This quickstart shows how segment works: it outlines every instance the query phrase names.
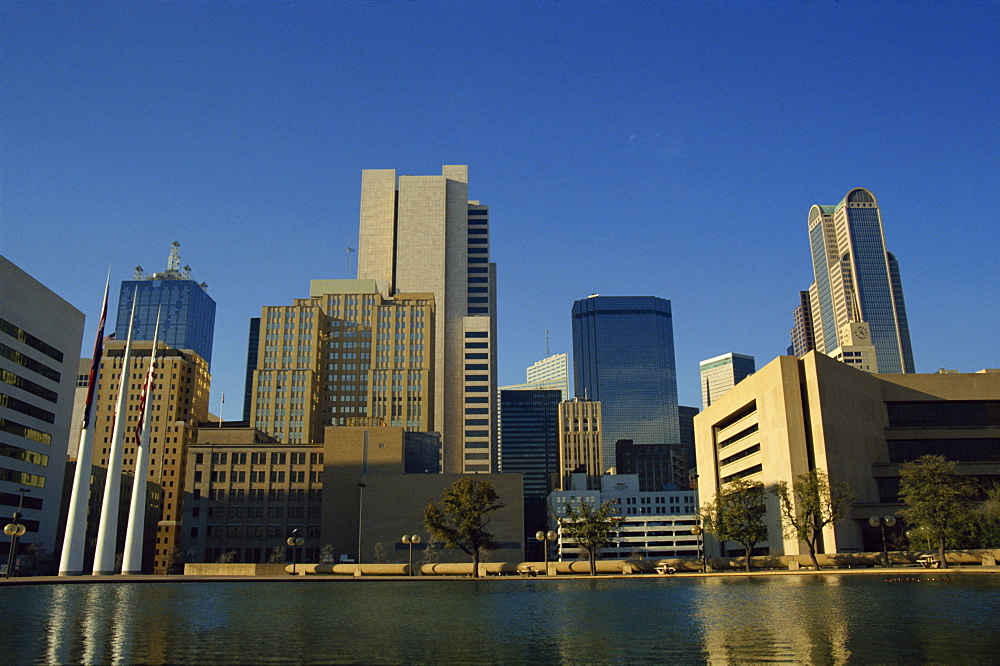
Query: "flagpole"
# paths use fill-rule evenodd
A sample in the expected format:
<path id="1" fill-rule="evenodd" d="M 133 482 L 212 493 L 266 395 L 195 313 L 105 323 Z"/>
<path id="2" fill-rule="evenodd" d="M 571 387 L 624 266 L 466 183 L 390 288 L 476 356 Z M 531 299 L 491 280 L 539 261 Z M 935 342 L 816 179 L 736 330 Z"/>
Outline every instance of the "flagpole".
<path id="1" fill-rule="evenodd" d="M 94 427 L 91 415 L 95 394 L 98 386 L 110 282 L 110 269 L 109 267 L 106 283 L 101 315 L 91 361 L 87 394 L 84 411 L 73 484 L 59 566 L 59 575 L 83 575 L 91 468 Z"/>
<path id="2" fill-rule="evenodd" d="M 135 430 L 136 454 L 132 492 L 122 568 L 122 575 L 135 575 L 142 574 L 142 560 L 145 525 L 146 495 L 148 472 L 150 429 L 149 414 L 151 408 L 153 384 L 155 378 L 158 332 L 160 320 L 160 312 L 158 308 L 149 367 L 140 398 L 139 411 L 139 421 Z"/>
<path id="3" fill-rule="evenodd" d="M 122 451 L 126 418 L 126 408 L 131 372 L 131 351 L 136 303 L 138 299 L 137 288 L 133 296 L 132 310 L 129 321 L 128 333 L 119 380 L 119 389 L 114 418 L 113 432 L 106 473 L 105 486 L 92 575 L 113 575 L 115 571 L 120 490 L 123 461 Z"/>

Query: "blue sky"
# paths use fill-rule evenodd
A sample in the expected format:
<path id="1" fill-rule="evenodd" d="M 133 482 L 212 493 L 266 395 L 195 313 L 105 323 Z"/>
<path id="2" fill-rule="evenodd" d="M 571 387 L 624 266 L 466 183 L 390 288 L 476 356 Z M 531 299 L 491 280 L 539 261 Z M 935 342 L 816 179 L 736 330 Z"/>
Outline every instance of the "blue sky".
<path id="1" fill-rule="evenodd" d="M 547 330 L 552 353 L 571 352 L 571 302 L 589 295 L 654 295 L 672 300 L 680 403 L 700 406 L 697 361 L 731 351 L 754 355 L 760 367 L 785 351 L 798 291 L 811 283 L 806 215 L 812 203 L 835 204 L 853 187 L 869 187 L 879 199 L 888 247 L 900 262 L 918 372 L 1000 367 L 997 198 L 1000 193 L 1000 2 L 623 2 L 547 1 L 519 2 L 5 2 L 0 5 L 0 252 L 88 315 L 84 351 L 89 353 L 108 265 L 115 285 L 140 265 L 148 272 L 165 268 L 171 241 L 218 304 L 213 370 L 213 412 L 226 391 L 226 418 L 236 418 L 241 402 L 248 322 L 265 305 L 283 305 L 308 294 L 309 279 L 349 277 L 346 245 L 356 246 L 361 169 L 391 167 L 404 174 L 436 174 L 442 164 L 470 164 L 470 196 L 491 206 L 492 259 L 498 264 L 500 384 L 522 382 L 524 368 L 545 355 Z"/>

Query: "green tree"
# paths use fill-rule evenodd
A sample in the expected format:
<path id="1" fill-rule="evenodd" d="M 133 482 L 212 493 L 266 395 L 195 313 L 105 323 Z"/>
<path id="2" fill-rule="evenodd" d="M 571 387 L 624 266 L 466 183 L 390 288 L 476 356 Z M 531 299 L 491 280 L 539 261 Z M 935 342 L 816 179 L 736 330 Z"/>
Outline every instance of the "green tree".
<path id="1" fill-rule="evenodd" d="M 455 481 L 442 495 L 440 506 L 430 501 L 424 511 L 424 524 L 433 539 L 443 542 L 447 548 L 458 548 L 471 555 L 473 563 L 473 577 L 479 577 L 479 565 L 482 551 L 498 549 L 499 545 L 491 532 L 487 530 L 490 520 L 489 513 L 504 507 L 491 481 L 481 481 L 471 477 L 465 477 Z"/>
<path id="2" fill-rule="evenodd" d="M 386 563 L 388 560 L 388 554 L 385 548 L 381 542 L 377 542 L 374 547 L 374 554 L 373 558 L 375 563 Z"/>
<path id="3" fill-rule="evenodd" d="M 563 516 L 557 517 L 565 540 L 579 545 L 585 552 L 589 562 L 591 575 L 596 577 L 596 556 L 599 548 L 612 544 L 618 520 L 613 503 L 607 500 L 596 508 L 590 503 L 583 502 L 576 506 L 567 505 Z"/>
<path id="4" fill-rule="evenodd" d="M 766 511 L 765 490 L 762 482 L 743 479 L 737 479 L 721 487 L 714 500 L 703 505 L 701 513 L 704 529 L 721 542 L 736 541 L 744 547 L 746 554 L 746 571 L 752 571 L 751 555 L 754 547 L 768 538 L 768 530 L 763 520 Z"/>
<path id="5" fill-rule="evenodd" d="M 981 548 L 1000 548 L 1000 484 L 987 487 L 985 500 L 974 510 L 973 519 L 975 527 L 977 545 Z"/>
<path id="6" fill-rule="evenodd" d="M 815 570 L 821 569 L 816 554 L 819 540 L 825 527 L 841 520 L 846 516 L 850 506 L 856 496 L 848 484 L 841 482 L 831 482 L 824 470 L 814 469 L 798 476 L 790 489 L 787 482 L 781 480 L 772 491 L 779 500 L 782 523 L 786 535 L 806 543 Z"/>
<path id="7" fill-rule="evenodd" d="M 946 540 L 952 535 L 959 533 L 969 517 L 968 501 L 974 496 L 975 487 L 958 474 L 957 463 L 939 455 L 927 455 L 905 463 L 900 468 L 900 500 L 907 506 L 901 512 L 909 523 L 926 529 L 938 546 L 938 554 L 942 567 L 947 567 L 945 556 Z"/>

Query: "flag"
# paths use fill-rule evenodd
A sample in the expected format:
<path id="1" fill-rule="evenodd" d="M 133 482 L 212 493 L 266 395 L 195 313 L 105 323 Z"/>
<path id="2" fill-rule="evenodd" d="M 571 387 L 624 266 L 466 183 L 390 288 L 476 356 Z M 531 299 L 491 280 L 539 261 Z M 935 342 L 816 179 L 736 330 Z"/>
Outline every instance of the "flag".
<path id="1" fill-rule="evenodd" d="M 137 423 L 135 429 L 135 441 L 137 446 L 141 447 L 146 415 L 147 415 L 147 401 L 152 390 L 156 375 L 155 371 L 157 366 L 156 359 L 160 314 L 158 309 L 156 323 L 151 351 L 149 368 L 139 398 Z"/>
<path id="2" fill-rule="evenodd" d="M 88 382 L 88 387 L 83 417 L 83 429 L 85 430 L 89 427 L 90 418 L 94 395 L 97 388 L 97 380 L 101 359 L 103 354 L 104 332 L 106 320 L 110 279 L 110 271 L 106 285 L 102 308 L 102 313 L 95 342 Z"/>

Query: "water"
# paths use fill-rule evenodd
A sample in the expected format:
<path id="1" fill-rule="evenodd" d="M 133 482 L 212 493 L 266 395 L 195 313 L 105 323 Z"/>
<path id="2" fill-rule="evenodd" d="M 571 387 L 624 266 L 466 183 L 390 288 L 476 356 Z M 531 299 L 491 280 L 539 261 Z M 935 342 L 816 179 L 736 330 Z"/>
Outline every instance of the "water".
<path id="1" fill-rule="evenodd" d="M 0 588 L 0 635 L 4 635 L 4 663 L 543 663 L 711 663 L 754 662 L 844 663 L 895 662 L 997 663 L 1000 659 L 1000 574 L 942 574 L 926 576 L 859 575 L 568 580 L 414 581 L 319 581 L 203 583 L 133 583 L 20 586 Z"/>

